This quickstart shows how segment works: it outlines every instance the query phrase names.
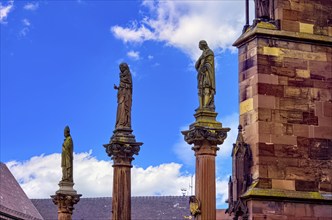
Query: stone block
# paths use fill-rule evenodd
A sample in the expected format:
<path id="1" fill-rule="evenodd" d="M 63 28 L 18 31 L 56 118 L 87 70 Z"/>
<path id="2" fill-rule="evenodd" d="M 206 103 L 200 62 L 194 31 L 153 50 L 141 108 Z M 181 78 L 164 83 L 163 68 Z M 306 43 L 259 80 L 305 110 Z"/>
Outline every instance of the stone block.
<path id="1" fill-rule="evenodd" d="M 314 181 L 297 180 L 295 180 L 295 190 L 298 191 L 305 191 L 314 192 L 318 191 L 318 182 Z"/>
<path id="2" fill-rule="evenodd" d="M 315 138 L 328 139 L 332 139 L 332 126 L 318 126 L 316 127 L 315 125 L 314 130 L 314 136 Z"/>
<path id="3" fill-rule="evenodd" d="M 328 89 L 330 92 L 332 89 L 332 81 L 318 80 L 311 80 L 314 82 L 313 87 L 318 88 Z"/>
<path id="4" fill-rule="evenodd" d="M 329 62 L 320 61 L 316 61 L 312 60 L 313 61 L 309 61 L 309 68 L 311 73 L 311 77 L 312 79 L 325 80 L 332 79 L 332 64 Z"/>
<path id="5" fill-rule="evenodd" d="M 295 190 L 295 181 L 293 180 L 284 180 L 276 179 L 272 179 L 272 188 L 277 189 L 294 190 Z"/>
<path id="6" fill-rule="evenodd" d="M 258 120 L 260 121 L 271 122 L 272 120 L 272 111 L 271 109 L 263 108 L 259 108 L 258 111 Z"/>
<path id="7" fill-rule="evenodd" d="M 253 110 L 254 105 L 253 104 L 253 98 L 250 98 L 240 103 L 240 115 L 242 115 L 248 112 Z"/>
<path id="8" fill-rule="evenodd" d="M 276 97 L 272 96 L 264 95 L 255 95 L 253 98 L 253 108 L 255 109 L 259 107 L 261 108 L 265 108 L 274 109 L 276 106 Z"/>
<path id="9" fill-rule="evenodd" d="M 301 22 L 299 23 L 300 27 L 300 32 L 305 33 L 313 34 L 313 32 L 314 28 L 313 30 L 314 25 L 313 24 L 303 23 Z"/>
<path id="10" fill-rule="evenodd" d="M 318 116 L 318 125 L 324 127 L 330 127 L 332 124 L 332 117 L 330 117 Z"/>
<path id="11" fill-rule="evenodd" d="M 271 73 L 279 76 L 294 77 L 296 76 L 295 68 L 297 67 L 292 68 L 294 67 L 281 67 L 271 66 L 270 69 L 271 69 Z"/>
<path id="12" fill-rule="evenodd" d="M 280 97 L 283 97 L 284 95 L 284 86 L 278 85 L 274 85 L 262 83 L 258 83 L 257 86 L 257 90 L 258 94 L 265 95 Z"/>
<path id="13" fill-rule="evenodd" d="M 309 157 L 310 159 L 319 160 L 332 160 L 332 140 L 330 139 L 311 138 L 311 139 L 308 140 L 309 142 L 308 146 L 309 150 Z"/>
<path id="14" fill-rule="evenodd" d="M 299 26 L 299 22 L 297 21 L 286 20 L 282 20 L 281 23 L 281 29 L 286 31 L 299 32 L 300 28 Z"/>
<path id="15" fill-rule="evenodd" d="M 259 181 L 257 185 L 258 188 L 269 189 L 273 188 L 272 187 L 272 180 L 268 178 L 259 178 Z"/>
<path id="16" fill-rule="evenodd" d="M 298 21 L 299 12 L 297 11 L 286 9 L 285 9 L 281 12 L 283 12 L 283 19 L 286 20 L 294 21 Z"/>
<path id="17" fill-rule="evenodd" d="M 327 117 L 332 117 L 332 102 L 330 101 L 328 102 L 323 102 L 323 115 Z"/>
<path id="18" fill-rule="evenodd" d="M 258 144 L 258 155 L 261 156 L 275 156 L 274 151 L 274 146 L 273 144 L 259 143 Z"/>
<path id="19" fill-rule="evenodd" d="M 296 77 L 305 78 L 310 78 L 310 70 L 298 69 L 296 69 Z"/>
<path id="20" fill-rule="evenodd" d="M 296 124 L 303 124 L 303 111 L 299 110 L 292 110 L 290 111 L 280 111 L 280 117 L 282 117 L 287 120 L 281 122 L 284 122 Z"/>
<path id="21" fill-rule="evenodd" d="M 309 125 L 318 125 L 318 118 L 319 117 L 315 116 L 314 111 L 309 111 L 307 112 L 303 112 L 303 123 Z"/>
<path id="22" fill-rule="evenodd" d="M 308 60 L 321 61 L 327 61 L 327 54 L 324 52 L 319 52 L 313 53 L 315 52 L 310 52 L 298 50 L 281 49 L 283 57 L 288 58 L 292 58 L 296 59 L 305 60 L 310 61 Z M 305 67 L 304 69 L 306 69 Z"/>
<path id="23" fill-rule="evenodd" d="M 240 82 L 244 80 L 250 79 L 251 78 L 256 75 L 258 71 L 257 66 L 254 66 L 244 71 L 242 71 L 239 77 Z"/>
<path id="24" fill-rule="evenodd" d="M 281 49 L 276 47 L 269 47 L 265 46 L 264 48 L 263 46 L 263 53 L 264 55 L 273 56 L 278 56 L 282 55 Z"/>
<path id="25" fill-rule="evenodd" d="M 297 143 L 297 138 L 295 136 L 285 135 L 271 135 L 271 143 L 278 144 L 292 145 L 296 145 Z"/>
<path id="26" fill-rule="evenodd" d="M 302 99 L 284 98 L 280 98 L 279 104 L 279 108 L 283 110 L 287 110 L 302 111 L 309 111 L 309 107 L 308 102 L 306 99 Z"/>
<path id="27" fill-rule="evenodd" d="M 332 184 L 328 182 L 323 182 L 319 183 L 319 190 L 321 191 L 328 192 L 332 192 Z"/>
<path id="28" fill-rule="evenodd" d="M 292 180 L 299 180 L 310 181 L 314 181 L 315 179 L 315 171 L 310 168 L 305 169 L 297 167 L 287 167 L 285 170 L 286 173 L 285 178 L 285 179 Z"/>
<path id="29" fill-rule="evenodd" d="M 314 85 L 314 81 L 312 79 L 300 78 L 297 78 L 293 79 L 288 79 L 288 85 L 290 86 L 305 87 L 313 87 Z"/>
<path id="30" fill-rule="evenodd" d="M 318 205 L 313 205 L 314 215 L 314 216 L 318 217 L 322 218 L 320 217 L 330 218 L 332 215 L 332 205 L 327 205 L 329 204 L 320 205 L 316 204 Z"/>
<path id="31" fill-rule="evenodd" d="M 298 167 L 299 161 L 297 158 L 293 157 L 294 158 L 278 158 L 277 162 L 277 166 L 281 168 L 292 167 Z"/>
<path id="32" fill-rule="evenodd" d="M 287 157 L 285 158 L 294 157 L 299 157 L 300 155 L 298 153 L 298 147 L 293 145 L 275 144 L 275 156 L 279 158 L 282 157 Z"/>
<path id="33" fill-rule="evenodd" d="M 239 71 L 242 72 L 246 70 L 251 68 L 252 67 L 257 65 L 257 59 L 256 57 L 252 57 L 248 59 L 247 59 L 242 62 L 239 63 Z"/>
<path id="34" fill-rule="evenodd" d="M 288 85 L 288 79 L 290 78 L 283 76 L 278 76 L 278 84 L 281 85 Z"/>
<path id="35" fill-rule="evenodd" d="M 293 124 L 293 135 L 303 137 L 308 137 L 309 135 L 309 126 L 307 125 L 297 124 Z"/>
<path id="36" fill-rule="evenodd" d="M 308 61 L 300 58 L 291 58 L 288 57 L 284 58 L 284 65 L 285 69 L 289 69 L 290 68 L 294 71 L 294 75 L 288 75 L 291 77 L 295 76 L 295 69 L 302 69 L 307 70 L 308 68 Z"/>
<path id="37" fill-rule="evenodd" d="M 276 165 L 268 165 L 268 177 L 274 179 L 284 179 L 286 175 L 285 174 L 285 170 L 280 168 Z"/>
<path id="38" fill-rule="evenodd" d="M 255 83 L 263 83 L 267 84 L 278 85 L 279 83 L 278 76 L 274 75 L 260 74 L 258 74 L 257 77 L 257 82 Z"/>

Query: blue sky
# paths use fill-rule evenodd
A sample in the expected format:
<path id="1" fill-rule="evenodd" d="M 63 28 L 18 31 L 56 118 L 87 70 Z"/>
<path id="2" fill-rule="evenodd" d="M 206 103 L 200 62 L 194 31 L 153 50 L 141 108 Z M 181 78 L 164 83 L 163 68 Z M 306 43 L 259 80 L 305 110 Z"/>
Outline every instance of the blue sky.
<path id="1" fill-rule="evenodd" d="M 74 142 L 75 158 L 74 178 L 78 191 L 87 197 L 96 196 L 110 196 L 112 175 L 111 160 L 107 156 L 102 145 L 108 142 L 114 128 L 116 112 L 116 92 L 113 88 L 113 84 L 118 84 L 119 64 L 124 61 L 129 64 L 133 77 L 134 88 L 132 114 L 132 126 L 136 140 L 144 143 L 139 154 L 133 162 L 133 195 L 181 195 L 181 188 L 187 188 L 194 173 L 194 154 L 184 142 L 180 131 L 186 129 L 194 120 L 193 113 L 198 104 L 196 84 L 196 72 L 193 65 L 201 52 L 198 47 L 198 41 L 205 38 L 215 53 L 217 90 L 216 101 L 216 110 L 219 114 L 218 118 L 225 126 L 233 129 L 217 157 L 217 199 L 218 207 L 225 207 L 224 199 L 227 198 L 227 179 L 231 172 L 230 150 L 237 134 L 238 115 L 237 50 L 231 45 L 241 33 L 244 22 L 244 1 L 68 1 L 1 1 L 1 157 L 1 161 L 7 164 L 24 189 L 30 197 L 46 197 L 57 190 L 56 185 L 60 178 L 60 156 L 64 127 L 69 124 Z M 100 184 L 99 190 L 91 190 L 88 185 L 93 182 Z"/>

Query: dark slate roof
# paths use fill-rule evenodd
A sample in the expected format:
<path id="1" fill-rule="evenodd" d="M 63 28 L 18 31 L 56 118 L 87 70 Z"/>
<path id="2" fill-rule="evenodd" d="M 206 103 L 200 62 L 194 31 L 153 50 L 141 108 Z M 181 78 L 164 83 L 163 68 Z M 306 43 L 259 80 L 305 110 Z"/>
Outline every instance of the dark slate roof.
<path id="1" fill-rule="evenodd" d="M 4 163 L 0 162 L 0 216 L 3 215 L 14 217 L 21 219 L 25 219 L 30 220 L 30 219 L 37 220 L 42 220 L 43 218 L 22 189 L 12 174 Z"/>
<path id="2" fill-rule="evenodd" d="M 190 216 L 189 205 L 189 197 L 185 196 L 147 196 L 145 197 L 132 197 L 132 220 L 158 220 L 162 219 L 166 220 L 179 219 L 185 219 L 184 216 Z M 74 206 L 75 208 L 73 215 L 73 220 L 111 220 L 112 198 L 110 197 L 105 197 L 103 198 L 83 198 Z M 32 199 L 32 201 L 45 220 L 53 220 L 57 219 L 57 208 L 50 199 Z"/>

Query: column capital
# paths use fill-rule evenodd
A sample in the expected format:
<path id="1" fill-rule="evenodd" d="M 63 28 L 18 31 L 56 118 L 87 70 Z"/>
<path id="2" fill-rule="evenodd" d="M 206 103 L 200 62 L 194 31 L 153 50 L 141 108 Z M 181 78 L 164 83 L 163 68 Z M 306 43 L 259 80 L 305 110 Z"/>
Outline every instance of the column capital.
<path id="1" fill-rule="evenodd" d="M 56 195 L 52 195 L 51 197 L 54 204 L 58 206 L 58 213 L 67 214 L 72 215 L 74 209 L 74 205 L 78 203 L 80 200 L 81 194 L 70 194 L 56 193 Z"/>
<path id="2" fill-rule="evenodd" d="M 136 142 L 135 137 L 132 133 L 132 129 L 117 129 L 112 133 L 114 133 L 110 140 L 109 144 L 102 145 L 106 148 L 106 153 L 110 156 L 113 161 L 114 159 L 114 165 L 118 165 L 131 166 L 131 161 L 134 160 L 134 155 L 138 155 L 138 154 L 140 150 L 140 146 L 144 144 L 141 142 Z"/>

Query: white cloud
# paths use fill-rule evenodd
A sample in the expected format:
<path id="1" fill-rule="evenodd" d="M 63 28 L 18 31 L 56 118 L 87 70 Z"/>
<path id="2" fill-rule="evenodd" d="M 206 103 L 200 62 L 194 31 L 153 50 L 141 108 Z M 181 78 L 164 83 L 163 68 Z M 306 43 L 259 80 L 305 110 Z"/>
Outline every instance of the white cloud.
<path id="1" fill-rule="evenodd" d="M 236 50 L 230 45 L 239 37 L 244 24 L 244 2 L 240 1 L 160 1 L 152 1 L 144 0 L 142 6 L 149 10 L 149 14 L 139 21 L 135 21 L 128 27 L 115 26 L 111 27 L 111 31 L 116 38 L 120 39 L 124 42 L 132 42 L 141 43 L 145 41 L 151 40 L 163 42 L 167 45 L 178 48 L 188 55 L 194 60 L 198 57 L 201 52 L 198 48 L 198 41 L 204 39 L 207 41 L 211 48 L 218 51 L 227 49 Z"/>
<path id="2" fill-rule="evenodd" d="M 30 26 L 31 24 L 29 20 L 25 18 L 25 19 L 22 20 L 22 23 L 26 26 Z"/>
<path id="3" fill-rule="evenodd" d="M 27 19 L 26 18 L 22 20 L 23 26 L 23 27 L 19 33 L 20 38 L 21 37 L 25 37 L 28 33 L 30 30 L 31 22 Z"/>
<path id="4" fill-rule="evenodd" d="M 127 56 L 135 60 L 136 60 L 140 59 L 140 55 L 138 51 L 129 51 L 127 54 Z"/>
<path id="5" fill-rule="evenodd" d="M 37 2 L 34 3 L 32 2 L 25 4 L 24 7 L 25 10 L 35 11 L 36 10 L 39 8 L 39 3 Z"/>
<path id="6" fill-rule="evenodd" d="M 15 161 L 11 161 L 6 164 L 29 198 L 48 198 L 52 195 L 59 189 L 58 184 L 61 177 L 61 153 L 53 153 L 55 154 L 35 156 L 24 162 Z M 134 166 L 131 171 L 132 183 L 132 196 L 177 195 L 182 195 L 181 189 L 187 189 L 187 195 L 191 195 L 189 185 L 192 184 L 194 190 L 195 188 L 194 182 L 192 183 L 190 174 L 184 174 L 180 172 L 182 165 L 175 163 L 169 163 L 156 166 L 150 166 L 145 169 L 140 167 Z M 91 149 L 90 152 L 78 153 L 74 153 L 74 189 L 85 197 L 99 197 L 112 196 L 113 172 L 112 161 L 99 160 L 92 155 Z M 227 181 L 218 178 L 216 179 L 217 193 L 217 203 L 224 202 L 224 198 L 227 198 Z M 192 180 L 195 181 L 195 175 Z"/>
<path id="7" fill-rule="evenodd" d="M 61 155 L 57 153 L 49 155 L 42 155 L 33 157 L 27 161 L 22 162 L 16 161 L 9 161 L 7 165 L 26 193 L 29 198 L 48 198 L 58 190 L 58 184 L 61 177 Z M 151 195 L 181 195 L 181 188 L 188 188 L 190 181 L 190 174 L 181 174 L 180 169 L 182 165 L 175 163 L 168 163 L 153 167 L 151 166 L 145 169 L 134 166 L 132 169 L 132 196 Z M 112 196 L 113 170 L 111 159 L 110 161 L 99 160 L 92 156 L 92 151 L 85 153 L 80 153 L 74 154 L 74 180 L 75 184 L 74 188 L 85 197 L 93 197 Z"/>
<path id="8" fill-rule="evenodd" d="M 154 58 L 154 56 L 150 55 L 148 55 L 148 59 L 150 60 Z"/>
<path id="9" fill-rule="evenodd" d="M 8 15 L 12 10 L 14 5 L 14 1 L 12 0 L 7 2 L 9 3 L 6 6 L 2 5 L 1 1 L 0 4 L 0 23 L 4 23 L 3 24 L 7 23 L 6 20 L 6 19 Z"/>

